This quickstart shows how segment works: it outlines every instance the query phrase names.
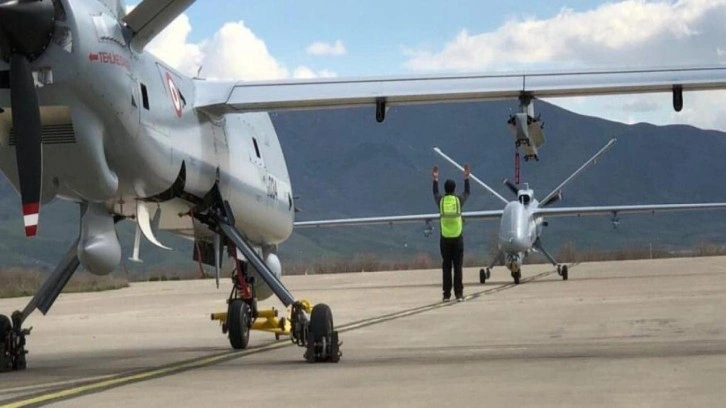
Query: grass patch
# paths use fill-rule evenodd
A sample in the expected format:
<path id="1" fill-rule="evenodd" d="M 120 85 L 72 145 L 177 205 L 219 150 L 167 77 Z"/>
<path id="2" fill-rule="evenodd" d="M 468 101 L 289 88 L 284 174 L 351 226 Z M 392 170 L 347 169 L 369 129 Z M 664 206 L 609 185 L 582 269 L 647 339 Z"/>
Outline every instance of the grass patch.
<path id="1" fill-rule="evenodd" d="M 33 295 L 43 282 L 48 274 L 37 269 L 17 267 L 0 269 L 0 298 L 28 296 Z M 100 291 L 124 288 L 129 286 L 127 279 L 110 275 L 106 276 L 96 276 L 86 272 L 77 272 L 71 279 L 63 290 L 63 293 L 80 292 L 89 292 Z"/>

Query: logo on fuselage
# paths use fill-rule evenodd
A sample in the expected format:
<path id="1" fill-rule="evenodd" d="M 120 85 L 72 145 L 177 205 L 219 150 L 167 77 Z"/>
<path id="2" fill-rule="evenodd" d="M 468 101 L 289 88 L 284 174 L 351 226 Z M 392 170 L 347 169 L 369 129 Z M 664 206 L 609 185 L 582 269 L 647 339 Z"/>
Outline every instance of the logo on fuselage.
<path id="1" fill-rule="evenodd" d="M 181 97 L 177 87 L 176 86 L 171 75 L 167 71 L 166 76 L 166 80 L 172 101 L 173 107 L 176 113 L 177 117 L 182 117 L 182 109 L 183 107 Z"/>
<path id="2" fill-rule="evenodd" d="M 130 71 L 130 64 L 128 60 L 121 55 L 115 53 L 107 52 L 98 52 L 96 53 L 89 53 L 88 59 L 91 62 L 108 64 L 121 66 Z"/>

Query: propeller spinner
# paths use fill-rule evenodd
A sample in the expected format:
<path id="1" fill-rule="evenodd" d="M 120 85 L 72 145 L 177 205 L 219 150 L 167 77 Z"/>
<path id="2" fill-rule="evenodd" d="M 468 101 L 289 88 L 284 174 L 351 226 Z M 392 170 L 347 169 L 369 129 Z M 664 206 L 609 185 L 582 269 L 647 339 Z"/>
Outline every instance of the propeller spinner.
<path id="1" fill-rule="evenodd" d="M 54 29 L 55 12 L 52 0 L 7 0 L 0 2 L 0 53 L 3 59 L 9 62 L 10 67 L 9 76 L 12 115 L 16 144 L 16 158 L 26 237 L 36 235 L 40 205 L 42 174 L 41 120 L 36 88 L 30 63 L 41 55 L 51 41 Z"/>

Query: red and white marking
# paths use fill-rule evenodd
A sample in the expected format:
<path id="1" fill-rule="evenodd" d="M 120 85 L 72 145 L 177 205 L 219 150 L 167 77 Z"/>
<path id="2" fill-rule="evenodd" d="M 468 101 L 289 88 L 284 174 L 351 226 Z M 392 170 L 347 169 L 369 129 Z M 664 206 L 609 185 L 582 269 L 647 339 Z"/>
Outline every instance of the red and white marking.
<path id="1" fill-rule="evenodd" d="M 23 205 L 23 217 L 25 229 L 26 237 L 33 236 L 37 235 L 37 229 L 39 218 L 39 203 L 30 203 Z"/>
<path id="2" fill-rule="evenodd" d="M 180 94 L 171 76 L 167 71 L 166 76 L 166 80 L 167 84 L 171 97 L 174 109 L 178 117 L 182 117 L 182 102 Z"/>

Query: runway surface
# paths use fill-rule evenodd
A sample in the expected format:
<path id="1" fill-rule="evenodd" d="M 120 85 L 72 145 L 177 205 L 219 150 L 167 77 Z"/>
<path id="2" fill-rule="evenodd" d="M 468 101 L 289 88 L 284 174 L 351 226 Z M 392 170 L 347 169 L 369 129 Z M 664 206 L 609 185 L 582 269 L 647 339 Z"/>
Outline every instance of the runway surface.
<path id="1" fill-rule="evenodd" d="M 62 295 L 47 317 L 35 313 L 26 323 L 35 327 L 28 339 L 28 370 L 0 375 L 0 405 L 51 404 L 58 407 L 203 406 L 305 407 L 310 406 L 432 406 L 645 407 L 724 406 L 726 388 L 726 257 L 579 264 L 570 269 L 570 280 L 564 282 L 549 266 L 526 266 L 522 285 L 514 286 L 505 268 L 496 268 L 486 285 L 478 284 L 478 269 L 465 269 L 466 302 L 441 304 L 440 272 L 435 270 L 284 277 L 284 281 L 297 297 L 330 304 L 341 335 L 343 356 L 339 364 L 309 364 L 302 358 L 304 350 L 266 333 L 252 332 L 249 350 L 233 352 L 217 323 L 210 320 L 209 313 L 224 310 L 230 283 L 225 281 L 218 291 L 212 281 L 136 283 L 131 288 L 108 292 Z M 0 300 L 0 312 L 6 314 L 25 305 L 27 298 Z M 260 305 L 282 307 L 277 301 L 269 300 Z"/>

